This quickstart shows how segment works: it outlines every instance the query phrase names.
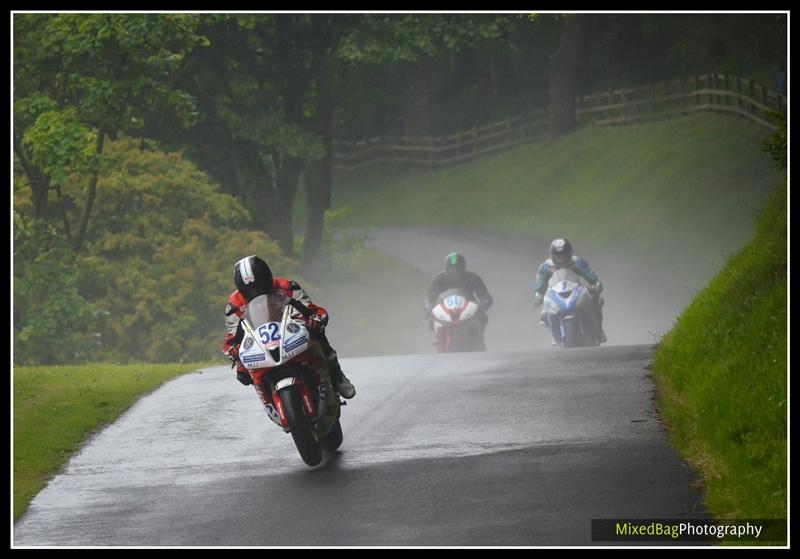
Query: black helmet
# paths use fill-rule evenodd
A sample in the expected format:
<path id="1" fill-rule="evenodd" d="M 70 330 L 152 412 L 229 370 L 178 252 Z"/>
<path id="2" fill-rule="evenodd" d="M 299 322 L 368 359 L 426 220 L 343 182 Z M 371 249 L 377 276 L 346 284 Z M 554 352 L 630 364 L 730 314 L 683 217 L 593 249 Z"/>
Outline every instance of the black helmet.
<path id="1" fill-rule="evenodd" d="M 234 267 L 234 280 L 236 287 L 248 302 L 260 295 L 268 294 L 272 291 L 273 281 L 273 276 L 269 267 L 265 261 L 258 256 L 252 255 L 238 261 Z"/>
<path id="2" fill-rule="evenodd" d="M 456 275 L 464 273 L 466 268 L 466 262 L 464 257 L 460 253 L 452 252 L 445 257 L 445 270 L 447 274 Z"/>
<path id="3" fill-rule="evenodd" d="M 556 268 L 562 268 L 570 266 L 572 263 L 573 250 L 571 245 L 568 240 L 561 238 L 553 240 L 550 246 L 550 256 L 552 261 Z"/>

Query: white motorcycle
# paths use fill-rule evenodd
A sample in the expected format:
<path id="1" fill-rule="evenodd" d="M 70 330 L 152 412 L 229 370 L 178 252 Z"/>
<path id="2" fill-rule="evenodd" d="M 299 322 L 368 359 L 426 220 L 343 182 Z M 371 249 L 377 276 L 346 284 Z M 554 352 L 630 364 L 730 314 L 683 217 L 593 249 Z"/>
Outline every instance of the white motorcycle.
<path id="1" fill-rule="evenodd" d="M 574 347 L 598 345 L 596 332 L 594 303 L 592 299 L 593 295 L 584 281 L 577 273 L 568 268 L 560 268 L 553 273 L 548 283 L 548 289 L 543 300 L 542 325 L 550 329 L 554 340 L 562 347 Z"/>
<path id="2" fill-rule="evenodd" d="M 305 323 L 296 313 L 309 317 L 310 310 L 295 299 L 288 298 L 278 289 L 274 294 L 257 296 L 247 305 L 242 322 L 245 333 L 240 348 L 239 359 L 249 370 L 255 387 L 262 399 L 264 393 L 270 394 L 274 405 L 267 405 L 267 412 L 271 420 L 291 434 L 303 461 L 311 467 L 321 463 L 323 448 L 333 452 L 342 444 L 343 434 L 339 418 L 342 404 L 332 382 L 324 354 L 318 341 L 311 338 Z"/>
<path id="3" fill-rule="evenodd" d="M 443 292 L 436 298 L 436 303 L 431 312 L 434 322 L 435 342 L 438 353 L 469 351 L 482 351 L 486 349 L 483 338 L 483 325 L 480 319 L 480 308 L 478 303 L 467 298 L 465 294 L 455 288 Z"/>

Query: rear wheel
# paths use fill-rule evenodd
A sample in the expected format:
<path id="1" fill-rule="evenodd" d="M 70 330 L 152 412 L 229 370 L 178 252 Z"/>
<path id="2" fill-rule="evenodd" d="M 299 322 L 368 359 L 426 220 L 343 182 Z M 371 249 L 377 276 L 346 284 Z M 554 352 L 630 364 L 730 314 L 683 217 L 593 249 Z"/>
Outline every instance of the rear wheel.
<path id="1" fill-rule="evenodd" d="M 298 387 L 294 386 L 281 391 L 280 395 L 292 437 L 303 461 L 310 466 L 315 466 L 321 462 L 322 456 L 321 446 L 315 438 L 310 424 L 305 413 Z"/>

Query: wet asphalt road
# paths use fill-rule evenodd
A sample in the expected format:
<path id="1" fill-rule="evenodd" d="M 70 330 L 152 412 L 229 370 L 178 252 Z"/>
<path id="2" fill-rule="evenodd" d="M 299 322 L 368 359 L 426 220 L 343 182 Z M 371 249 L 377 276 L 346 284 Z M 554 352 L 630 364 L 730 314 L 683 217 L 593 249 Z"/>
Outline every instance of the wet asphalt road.
<path id="1" fill-rule="evenodd" d="M 667 444 L 666 434 L 653 415 L 653 386 L 645 366 L 653 353 L 648 345 L 531 352 L 401 356 L 341 360 L 360 393 L 342 412 L 344 442 L 340 450 L 313 470 L 303 464 L 290 438 L 267 419 L 252 388 L 239 385 L 228 368 L 212 368 L 173 380 L 135 405 L 113 425 L 98 434 L 38 496 L 14 528 L 13 541 L 16 546 L 295 545 L 463 545 L 467 546 L 604 545 L 590 540 L 591 518 L 701 518 L 700 493 L 690 488 L 695 478 Z"/>

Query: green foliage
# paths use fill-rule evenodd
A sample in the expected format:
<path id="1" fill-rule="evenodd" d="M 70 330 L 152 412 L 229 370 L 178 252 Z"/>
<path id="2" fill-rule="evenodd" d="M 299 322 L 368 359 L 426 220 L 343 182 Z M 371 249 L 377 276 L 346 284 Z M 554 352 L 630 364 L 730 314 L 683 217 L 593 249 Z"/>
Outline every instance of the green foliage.
<path id="1" fill-rule="evenodd" d="M 14 14 L 14 117 L 15 151 L 32 183 L 59 185 L 71 174 L 95 173 L 98 161 L 97 130 L 111 134 L 141 132 L 146 120 L 155 112 L 169 108 L 175 112 L 183 125 L 188 126 L 197 116 L 193 97 L 173 87 L 173 75 L 180 66 L 187 52 L 208 42 L 195 32 L 199 17 L 193 15 L 121 14 L 88 14 L 63 13 L 59 14 Z"/>
<path id="2" fill-rule="evenodd" d="M 491 15 L 393 14 L 395 15 L 371 15 L 360 18 L 357 25 L 343 34 L 338 50 L 338 56 L 349 62 L 365 62 L 377 64 L 391 62 L 414 61 L 422 57 L 431 57 L 446 51 L 453 51 L 463 48 L 473 47 L 502 35 L 508 26 L 509 20 L 501 16 Z"/>
<path id="3" fill-rule="evenodd" d="M 653 365 L 659 393 L 659 404 L 675 445 L 703 475 L 706 485 L 705 502 L 715 516 L 722 518 L 786 518 L 787 503 L 787 189 L 785 183 L 768 201 L 759 217 L 756 235 L 752 242 L 735 255 L 709 285 L 697 295 L 659 347 Z"/>
<path id="4" fill-rule="evenodd" d="M 251 217 L 232 196 L 220 193 L 211 181 L 179 153 L 165 153 L 129 138 L 110 143 L 106 152 L 107 162 L 99 176 L 95 224 L 84 251 L 76 256 L 52 226 L 46 226 L 48 244 L 24 226 L 25 204 L 17 205 L 20 215 L 15 233 L 15 361 L 21 363 L 67 363 L 101 359 L 125 362 L 131 358 L 152 361 L 186 362 L 212 358 L 218 354 L 222 331 L 222 310 L 232 289 L 232 264 L 244 255 L 257 253 L 271 263 L 276 274 L 295 274 L 299 265 L 283 256 L 276 244 L 262 232 L 247 230 Z M 60 350 L 51 357 L 35 350 L 56 331 Z M 65 185 L 64 198 L 71 196 L 70 185 Z M 54 268 L 59 265 L 56 282 L 51 278 Z"/>
<path id="5" fill-rule="evenodd" d="M 15 98 L 20 100 L 45 94 L 58 101 L 60 106 L 70 105 L 76 107 L 80 118 L 85 124 L 96 127 L 102 125 L 112 130 L 131 131 L 139 128 L 147 112 L 159 103 L 173 107 L 186 123 L 191 122 L 193 100 L 169 85 L 169 76 L 178 69 L 188 51 L 208 41 L 195 32 L 199 15 L 146 14 L 15 14 Z"/>
<path id="6" fill-rule="evenodd" d="M 764 142 L 763 150 L 769 154 L 773 159 L 777 167 L 782 170 L 786 170 L 788 153 L 787 144 L 787 114 L 772 111 L 771 116 L 773 121 L 776 125 L 776 129 Z"/>
<path id="7" fill-rule="evenodd" d="M 49 364 L 82 361 L 92 357 L 98 347 L 95 315 L 93 307 L 80 293 L 76 276 L 78 263 L 75 255 L 66 242 L 52 227 L 41 221 L 24 222 L 17 213 L 15 217 L 14 242 L 14 315 L 14 358 L 16 363 L 36 363 Z"/>
<path id="8" fill-rule="evenodd" d="M 676 70 L 683 76 L 709 72 L 732 73 L 746 76 L 769 83 L 774 79 L 772 73 L 787 56 L 787 15 L 779 13 L 746 14 L 729 13 L 725 14 L 641 14 L 642 30 L 657 55 L 666 59 L 657 59 L 662 67 L 672 73 Z"/>
<path id="9" fill-rule="evenodd" d="M 95 149 L 96 134 L 79 120 L 77 111 L 73 106 L 63 111 L 48 111 L 40 113 L 34 123 L 24 134 L 23 144 L 30 149 L 32 162 L 39 167 L 57 183 L 63 183 L 71 173 L 87 173 L 98 166 L 99 159 Z"/>
<path id="10" fill-rule="evenodd" d="M 58 110 L 58 103 L 53 99 L 46 95 L 39 93 L 33 93 L 28 98 L 14 98 L 14 110 L 15 126 L 22 130 L 26 130 L 34 124 L 40 115 Z"/>

